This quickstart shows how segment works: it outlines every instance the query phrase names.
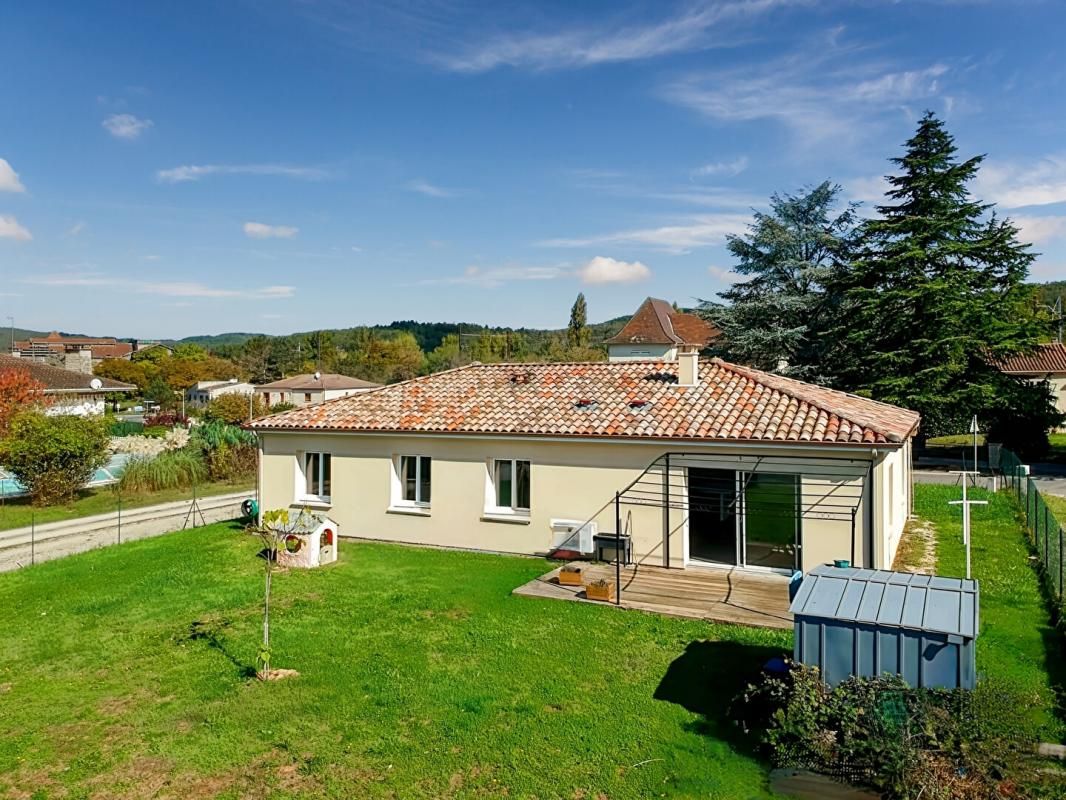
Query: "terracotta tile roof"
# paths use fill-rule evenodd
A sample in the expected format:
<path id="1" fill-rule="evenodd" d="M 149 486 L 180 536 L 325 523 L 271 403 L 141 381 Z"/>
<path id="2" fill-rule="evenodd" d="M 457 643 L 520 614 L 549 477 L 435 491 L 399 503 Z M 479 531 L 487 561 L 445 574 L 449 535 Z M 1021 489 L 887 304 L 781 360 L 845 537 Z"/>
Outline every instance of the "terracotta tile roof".
<path id="1" fill-rule="evenodd" d="M 1040 375 L 1050 373 L 1066 373 L 1066 345 L 1059 343 L 1040 344 L 1031 354 L 1020 355 L 999 361 L 995 364 L 1000 370 L 1006 373 L 1024 375 Z"/>
<path id="2" fill-rule="evenodd" d="M 255 387 L 261 390 L 337 390 L 352 389 L 363 390 L 381 387 L 379 384 L 340 374 L 330 373 L 321 373 L 319 379 L 313 374 L 304 374 L 293 376 Z"/>
<path id="3" fill-rule="evenodd" d="M 666 301 L 648 297 L 618 334 L 606 340 L 606 344 L 664 344 L 675 345 L 679 344 L 692 345 L 702 348 L 706 346 L 721 333 L 714 325 L 693 314 L 678 312 Z"/>
<path id="4" fill-rule="evenodd" d="M 693 387 L 677 386 L 677 363 L 639 361 L 623 362 L 548 364 L 476 364 L 254 420 L 250 427 L 259 430 L 294 430 L 461 433 L 539 436 L 614 437 L 673 440 L 741 440 L 867 444 L 903 442 L 916 428 L 920 417 L 915 412 L 715 360 L 700 363 L 700 383 Z"/>
<path id="5" fill-rule="evenodd" d="M 4 355 L 0 355 L 0 371 L 6 371 L 10 369 L 19 369 L 28 372 L 30 376 L 44 385 L 46 394 L 81 392 L 85 393 L 101 391 L 134 391 L 136 386 L 116 381 L 111 379 L 65 369 L 29 359 Z M 99 389 L 93 386 L 92 381 L 100 381 Z"/>

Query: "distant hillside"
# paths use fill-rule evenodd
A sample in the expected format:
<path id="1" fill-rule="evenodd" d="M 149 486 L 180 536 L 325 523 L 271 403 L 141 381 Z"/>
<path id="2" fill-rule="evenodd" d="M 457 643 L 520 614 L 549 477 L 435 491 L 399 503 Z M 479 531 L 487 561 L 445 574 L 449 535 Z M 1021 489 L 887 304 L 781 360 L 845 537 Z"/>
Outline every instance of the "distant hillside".
<path id="1" fill-rule="evenodd" d="M 14 330 L 14 341 L 24 340 L 31 337 L 43 337 L 48 335 L 52 331 L 40 331 L 20 328 L 16 327 Z M 10 351 L 12 339 L 12 329 L 9 327 L 0 327 L 0 352 L 6 353 Z M 88 334 L 78 333 L 73 333 L 61 331 L 60 334 L 68 336 L 85 336 Z"/>
<path id="2" fill-rule="evenodd" d="M 393 321 L 387 325 L 359 326 L 359 329 L 385 334 L 400 332 L 407 332 L 413 335 L 424 352 L 428 352 L 439 346 L 445 336 L 463 332 L 464 339 L 481 334 L 517 333 L 536 339 L 560 333 L 563 329 L 516 328 L 489 326 L 468 322 L 422 322 L 414 320 Z M 210 350 L 238 346 L 259 335 L 269 339 L 279 339 L 293 337 L 312 337 L 319 331 L 303 331 L 290 334 L 271 335 L 242 332 L 234 332 L 182 338 L 179 343 L 195 344 Z M 595 344 L 615 334 L 629 318 L 628 315 L 589 325 L 590 341 Z M 322 329 L 323 334 L 345 334 L 357 328 Z"/>

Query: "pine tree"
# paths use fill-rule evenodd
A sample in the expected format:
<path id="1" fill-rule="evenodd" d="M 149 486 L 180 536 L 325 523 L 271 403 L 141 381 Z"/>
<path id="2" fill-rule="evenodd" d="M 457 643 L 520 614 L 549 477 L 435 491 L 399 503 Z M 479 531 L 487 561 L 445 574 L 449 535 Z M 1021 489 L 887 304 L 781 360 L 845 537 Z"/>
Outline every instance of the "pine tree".
<path id="1" fill-rule="evenodd" d="M 579 293 L 571 309 L 570 320 L 567 333 L 567 343 L 572 348 L 583 348 L 588 346 L 589 334 L 587 327 L 587 305 L 583 293 Z"/>
<path id="2" fill-rule="evenodd" d="M 769 213 L 757 212 L 747 234 L 727 237 L 727 247 L 738 263 L 732 268 L 745 278 L 718 295 L 729 304 L 701 301 L 700 311 L 724 332 L 713 349 L 728 360 L 817 382 L 828 383 L 824 353 L 829 339 L 824 335 L 830 322 L 833 299 L 826 287 L 836 264 L 849 256 L 855 237 L 855 208 L 850 205 L 837 214 L 835 208 L 841 187 L 825 182 L 799 195 L 772 195 Z"/>
<path id="3" fill-rule="evenodd" d="M 1044 333 L 1044 323 L 1032 312 L 1031 290 L 1023 284 L 1034 256 L 1017 238 L 1018 228 L 997 216 L 992 206 L 972 199 L 967 186 L 977 173 L 984 156 L 958 161 L 953 137 L 932 113 L 925 114 L 902 156 L 891 159 L 901 173 L 889 177 L 888 203 L 877 207 L 878 217 L 864 225 L 864 243 L 852 265 L 839 273 L 836 285 L 846 299 L 832 340 L 839 343 L 835 363 L 842 387 L 921 412 L 925 435 L 965 431 L 972 413 L 988 418 L 1003 407 L 1011 393 L 1035 390 L 1006 380 L 991 364 L 995 359 L 1032 348 Z"/>

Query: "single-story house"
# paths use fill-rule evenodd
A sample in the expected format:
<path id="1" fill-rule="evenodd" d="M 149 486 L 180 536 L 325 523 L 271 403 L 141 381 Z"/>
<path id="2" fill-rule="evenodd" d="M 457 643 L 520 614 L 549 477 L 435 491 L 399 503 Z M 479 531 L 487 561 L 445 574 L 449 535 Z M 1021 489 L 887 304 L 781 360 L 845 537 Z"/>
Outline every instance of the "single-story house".
<path id="1" fill-rule="evenodd" d="M 28 358 L 0 355 L 0 372 L 11 370 L 22 370 L 44 386 L 44 395 L 52 401 L 45 411 L 50 414 L 94 415 L 104 413 L 106 394 L 136 391 L 136 386 L 72 370 L 62 368 Z"/>
<path id="2" fill-rule="evenodd" d="M 997 365 L 1002 372 L 1024 379 L 1035 381 L 1048 381 L 1055 398 L 1056 406 L 1060 412 L 1066 414 L 1066 345 L 1057 342 L 1039 345 L 1032 353 L 1019 355 L 1000 361 Z"/>
<path id="3" fill-rule="evenodd" d="M 911 506 L 910 445 L 920 420 L 915 412 L 714 359 L 702 360 L 688 347 L 673 360 L 624 360 L 604 363 L 474 364 L 255 420 L 248 426 L 258 434 L 261 508 L 321 508 L 338 523 L 341 536 L 524 554 L 545 554 L 565 550 L 589 553 L 609 535 L 624 533 L 635 562 L 678 568 L 721 566 L 791 572 L 840 559 L 861 567 L 890 568 Z"/>
<path id="4" fill-rule="evenodd" d="M 212 380 L 198 382 L 188 389 L 185 394 L 186 402 L 193 405 L 205 406 L 213 400 L 225 394 L 253 395 L 256 389 L 252 384 L 240 381 L 235 378 L 225 381 Z"/>
<path id="5" fill-rule="evenodd" d="M 358 392 L 378 388 L 382 385 L 340 374 L 316 372 L 312 374 L 301 374 L 256 386 L 255 390 L 267 407 L 282 403 L 287 403 L 300 406 L 332 400 Z"/>
<path id="6" fill-rule="evenodd" d="M 653 360 L 676 361 L 679 348 L 693 348 L 700 350 L 708 346 L 721 333 L 714 325 L 698 316 L 676 310 L 671 304 L 664 300 L 648 297 L 626 324 L 616 335 L 606 340 L 610 360 Z"/>

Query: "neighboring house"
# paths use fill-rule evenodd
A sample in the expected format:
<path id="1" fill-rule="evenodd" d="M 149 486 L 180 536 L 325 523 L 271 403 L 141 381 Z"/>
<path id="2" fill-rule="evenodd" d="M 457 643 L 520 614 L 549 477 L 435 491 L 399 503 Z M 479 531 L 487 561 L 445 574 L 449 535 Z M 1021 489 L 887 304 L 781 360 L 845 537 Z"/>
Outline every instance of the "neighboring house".
<path id="1" fill-rule="evenodd" d="M 259 437 L 261 500 L 264 509 L 308 506 L 324 510 L 338 523 L 341 535 L 399 542 L 541 555 L 564 549 L 588 553 L 609 540 L 591 538 L 594 531 L 613 536 L 619 520 L 638 562 L 671 567 L 720 566 L 791 571 L 841 559 L 863 567 L 890 568 L 911 505 L 910 449 L 920 416 L 908 410 L 713 359 L 701 362 L 692 350 L 672 361 L 539 364 L 474 364 L 256 420 L 249 425 Z"/>
<path id="2" fill-rule="evenodd" d="M 253 395 L 256 388 L 251 384 L 242 382 L 235 378 L 226 381 L 213 380 L 209 381 L 199 381 L 187 390 L 185 394 L 186 402 L 194 405 L 205 406 L 213 400 L 225 394 Z"/>
<path id="3" fill-rule="evenodd" d="M 268 407 L 281 403 L 289 403 L 300 406 L 332 400 L 358 392 L 378 388 L 382 385 L 339 374 L 329 373 L 315 373 L 298 375 L 257 386 L 256 391 Z"/>
<path id="4" fill-rule="evenodd" d="M 635 360 L 654 360 L 675 361 L 680 350 L 693 348 L 698 351 L 705 347 L 721 333 L 714 325 L 695 315 L 677 311 L 667 301 L 648 297 L 619 333 L 606 340 L 610 361 Z"/>
<path id="5" fill-rule="evenodd" d="M 32 337 L 26 340 L 14 342 L 12 354 L 18 353 L 23 358 L 63 363 L 69 354 L 88 351 L 88 372 L 92 372 L 92 366 L 106 359 L 124 358 L 128 359 L 134 350 L 134 345 L 128 342 L 123 342 L 111 337 L 89 337 L 67 336 L 54 331 L 44 337 Z M 68 368 L 72 368 L 72 364 L 64 363 Z"/>
<path id="6" fill-rule="evenodd" d="M 12 356 L 0 355 L 0 372 L 15 369 L 25 371 L 35 380 L 44 385 L 44 394 L 53 401 L 45 412 L 51 414 L 93 415 L 105 413 L 105 398 L 108 393 L 133 392 L 138 388 L 132 385 L 50 365 L 39 361 Z"/>
<path id="7" fill-rule="evenodd" d="M 167 355 L 172 356 L 174 353 L 174 348 L 156 340 L 135 340 L 133 343 L 133 352 L 124 358 L 130 359 L 146 351 L 155 350 L 161 351 Z"/>
<path id="8" fill-rule="evenodd" d="M 1048 380 L 1055 398 L 1056 406 L 1060 412 L 1066 414 L 1066 346 L 1062 343 L 1041 344 L 1030 354 L 1017 356 L 998 362 L 997 366 L 1004 373 L 1036 382 Z"/>

